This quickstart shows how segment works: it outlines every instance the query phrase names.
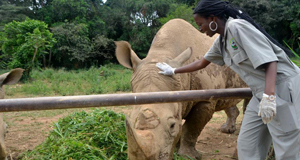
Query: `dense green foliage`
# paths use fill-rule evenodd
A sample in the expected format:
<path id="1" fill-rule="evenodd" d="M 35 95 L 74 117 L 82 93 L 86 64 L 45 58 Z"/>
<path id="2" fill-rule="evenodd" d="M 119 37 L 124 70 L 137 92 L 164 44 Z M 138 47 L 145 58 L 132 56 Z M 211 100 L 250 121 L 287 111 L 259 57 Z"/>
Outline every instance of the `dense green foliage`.
<path id="1" fill-rule="evenodd" d="M 245 11 L 269 33 L 273 37 L 282 44 L 284 45 L 283 40 L 287 41 L 291 48 L 300 55 L 300 0 L 275 0 L 277 1 L 271 0 L 228 0 L 237 6 L 241 7 Z"/>
<path id="2" fill-rule="evenodd" d="M 21 21 L 25 20 L 27 16 L 26 17 L 26 12 L 27 8 L 22 6 L 18 6 L 10 5 L 7 3 L 0 2 L 0 31 L 2 31 L 4 27 L 4 25 L 8 23 L 13 21 L 13 20 L 17 21 Z"/>
<path id="3" fill-rule="evenodd" d="M 48 67 L 62 67 L 70 69 L 79 68 L 88 68 L 92 66 L 99 66 L 109 62 L 115 63 L 114 52 L 115 47 L 113 41 L 120 40 L 124 40 L 129 41 L 136 53 L 142 58 L 146 55 L 155 34 L 160 27 L 169 20 L 175 18 L 182 18 L 195 25 L 192 18 L 192 9 L 198 1 L 190 0 L 111 0 L 104 1 L 100 0 L 46 0 L 42 1 L 32 0 L 5 0 L 0 2 L 0 43 L 1 47 L 6 39 L 5 32 L 3 32 L 5 24 L 9 24 L 13 20 L 23 22 L 26 17 L 46 23 L 48 28 L 52 34 L 57 43 L 48 47 L 39 46 L 43 58 L 37 58 L 35 64 L 43 64 Z M 300 53 L 300 0 L 228 0 L 234 4 L 241 7 L 261 25 L 265 28 L 268 33 L 284 45 L 283 40 L 299 55 Z M 3 47 L 7 50 L 0 50 L 0 58 L 1 62 L 0 67 L 6 68 L 12 59 L 2 54 L 9 52 L 16 54 L 16 48 L 21 48 L 19 43 L 19 47 L 13 47 L 15 48 Z M 37 30 L 34 34 L 33 31 L 22 32 L 24 37 L 36 36 Z M 22 56 L 32 57 L 32 52 L 23 52 Z M 22 65 L 30 64 L 30 58 L 25 61 L 21 61 Z"/>
<path id="4" fill-rule="evenodd" d="M 109 60 L 113 58 L 112 53 L 114 48 L 112 39 L 109 39 L 102 35 L 98 35 L 90 39 L 89 36 L 89 31 L 88 26 L 84 23 L 78 23 L 80 24 L 66 22 L 61 25 L 52 28 L 54 35 L 53 37 L 57 40 L 57 42 L 54 47 L 53 52 L 53 59 L 52 61 L 55 66 L 62 66 L 59 64 L 63 64 L 63 67 L 70 68 L 77 68 L 85 66 L 94 66 L 92 65 L 98 66 L 104 59 Z"/>
<path id="5" fill-rule="evenodd" d="M 22 22 L 18 22 L 14 21 L 7 24 L 5 26 L 1 36 L 2 39 L 0 43 L 2 46 L 3 55 L 2 53 L 1 58 L 7 62 L 6 64 L 9 69 L 18 68 L 22 68 L 26 70 L 25 77 L 27 77 L 32 69 L 33 68 L 39 68 L 43 65 L 39 62 L 41 62 L 49 52 L 48 52 L 55 42 L 55 38 L 52 38 L 52 33 L 48 29 L 47 25 L 43 22 L 36 20 L 27 19 Z"/>
<path id="6" fill-rule="evenodd" d="M 122 114 L 118 114 L 112 111 L 97 109 L 89 113 L 84 111 L 80 112 L 76 112 L 60 120 L 54 124 L 53 129 L 46 140 L 32 151 L 27 152 L 22 159 L 27 160 L 25 159 L 54 160 L 62 159 L 60 160 L 81 159 L 106 160 L 127 160 L 127 141 L 125 129 L 125 116 Z"/>
<path id="7" fill-rule="evenodd" d="M 170 20 L 176 18 L 180 18 L 185 20 L 193 25 L 198 28 L 195 22 L 194 21 L 193 16 L 191 16 L 193 13 L 192 6 L 189 6 L 185 4 L 175 4 L 171 6 L 172 8 L 169 14 L 165 17 L 160 18 L 159 21 L 163 24 L 167 23 Z"/>

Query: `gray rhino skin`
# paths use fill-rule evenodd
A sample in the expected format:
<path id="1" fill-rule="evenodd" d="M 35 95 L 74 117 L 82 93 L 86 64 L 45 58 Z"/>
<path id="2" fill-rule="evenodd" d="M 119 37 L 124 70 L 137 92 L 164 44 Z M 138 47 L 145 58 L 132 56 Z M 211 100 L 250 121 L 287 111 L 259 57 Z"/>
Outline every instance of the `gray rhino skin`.
<path id="1" fill-rule="evenodd" d="M 146 58 L 141 60 L 135 53 L 128 42 L 122 41 L 115 42 L 116 46 L 116 56 L 120 64 L 133 70 L 131 81 L 132 92 L 152 92 L 167 91 L 190 90 L 198 90 L 247 87 L 243 81 L 228 67 L 211 64 L 204 69 L 190 73 L 178 74 L 171 76 L 166 76 L 158 74 L 159 70 L 156 66 L 156 62 L 165 62 L 176 68 L 187 64 L 201 58 L 208 51 L 216 37 L 212 38 L 202 34 L 186 21 L 179 19 L 173 19 L 164 25 L 158 32 L 154 38 L 150 49 Z M 201 155 L 195 148 L 196 141 L 202 130 L 212 117 L 214 112 L 226 109 L 228 116 L 227 122 L 222 127 L 224 132 L 235 132 L 235 120 L 239 113 L 236 105 L 242 99 L 226 100 L 221 99 L 213 101 L 189 102 L 140 105 L 134 106 L 130 114 L 126 119 L 126 127 L 128 146 L 128 158 L 131 160 L 169 160 L 173 158 L 173 153 L 176 146 L 178 154 L 201 160 Z"/>
<path id="2" fill-rule="evenodd" d="M 0 99 L 4 99 L 5 95 L 5 93 L 3 85 L 11 85 L 15 84 L 19 81 L 22 76 L 24 70 L 19 68 L 16 68 L 7 73 L 0 75 Z M 4 114 L 0 113 L 0 160 L 7 160 L 7 153 L 5 143 L 5 137 L 7 125 L 3 120 L 3 115 Z"/>

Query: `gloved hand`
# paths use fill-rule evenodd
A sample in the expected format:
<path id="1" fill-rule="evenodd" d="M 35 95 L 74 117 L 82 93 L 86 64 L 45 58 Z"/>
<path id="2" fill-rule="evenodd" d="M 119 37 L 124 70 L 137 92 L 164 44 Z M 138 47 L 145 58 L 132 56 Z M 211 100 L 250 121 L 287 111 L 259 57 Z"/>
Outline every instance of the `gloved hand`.
<path id="1" fill-rule="evenodd" d="M 275 115 L 276 117 L 276 96 L 270 96 L 264 93 L 262 99 L 260 103 L 259 109 L 258 116 L 261 116 L 264 124 L 266 124 L 270 122 Z"/>
<path id="2" fill-rule="evenodd" d="M 156 63 L 156 66 L 162 71 L 159 71 L 159 73 L 165 75 L 169 75 L 170 76 L 176 74 L 174 72 L 176 68 L 172 68 L 171 66 L 164 62 L 162 63 Z"/>

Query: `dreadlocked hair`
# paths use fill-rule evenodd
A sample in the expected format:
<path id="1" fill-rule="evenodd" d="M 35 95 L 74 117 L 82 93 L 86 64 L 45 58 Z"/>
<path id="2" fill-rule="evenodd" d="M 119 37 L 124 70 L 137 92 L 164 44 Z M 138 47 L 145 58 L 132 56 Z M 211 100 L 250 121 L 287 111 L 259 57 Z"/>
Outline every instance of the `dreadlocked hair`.
<path id="1" fill-rule="evenodd" d="M 197 14 L 206 18 L 212 15 L 216 16 L 223 19 L 228 19 L 226 18 L 231 17 L 235 19 L 243 19 L 247 21 L 253 25 L 269 39 L 275 44 L 285 51 L 288 55 L 292 55 L 292 52 L 283 46 L 266 32 L 263 28 L 259 25 L 246 13 L 242 11 L 238 8 L 233 6 L 228 2 L 219 0 L 201 0 L 196 6 L 194 9 L 193 14 Z"/>

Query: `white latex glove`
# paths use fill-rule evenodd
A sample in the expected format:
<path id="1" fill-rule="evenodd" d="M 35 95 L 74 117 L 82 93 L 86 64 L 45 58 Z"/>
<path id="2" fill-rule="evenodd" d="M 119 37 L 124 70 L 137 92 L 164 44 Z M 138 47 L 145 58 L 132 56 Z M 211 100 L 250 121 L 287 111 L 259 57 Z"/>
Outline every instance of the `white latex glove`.
<path id="1" fill-rule="evenodd" d="M 156 63 L 156 65 L 161 71 L 158 72 L 161 74 L 170 76 L 176 74 L 174 72 L 176 68 L 172 68 L 171 66 L 164 62 L 162 63 Z"/>
<path id="2" fill-rule="evenodd" d="M 271 97 L 268 95 L 264 93 L 262 99 L 260 103 L 259 109 L 258 116 L 261 116 L 264 124 L 266 124 L 270 122 L 275 115 L 276 117 L 276 96 L 272 97 Z"/>

